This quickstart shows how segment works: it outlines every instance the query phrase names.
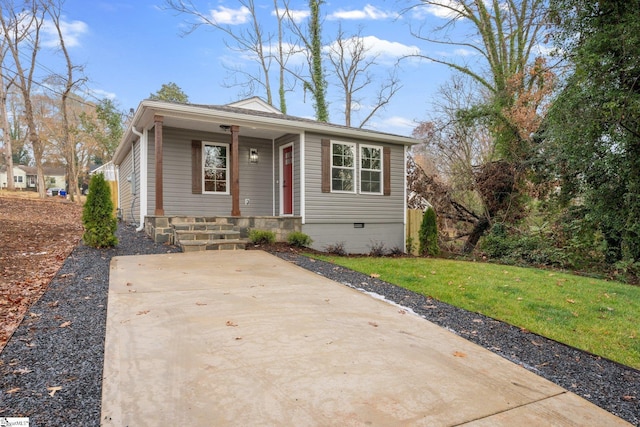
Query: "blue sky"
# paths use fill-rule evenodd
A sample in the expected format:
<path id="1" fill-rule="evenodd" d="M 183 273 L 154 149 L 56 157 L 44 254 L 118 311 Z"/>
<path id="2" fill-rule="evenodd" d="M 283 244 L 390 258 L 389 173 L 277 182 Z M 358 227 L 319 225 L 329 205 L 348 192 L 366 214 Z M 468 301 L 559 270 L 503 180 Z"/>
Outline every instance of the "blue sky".
<path id="1" fill-rule="evenodd" d="M 164 0 L 107 1 L 65 0 L 64 11 L 66 41 L 73 61 L 84 65 L 89 87 L 93 96 L 97 98 L 109 97 L 123 110 L 137 107 L 140 101 L 159 89 L 163 83 L 174 82 L 189 96 L 190 102 L 202 104 L 225 104 L 239 99 L 239 89 L 223 87 L 228 73 L 223 65 L 232 64 L 250 72 L 257 66 L 227 49 L 222 32 L 202 27 L 189 35 L 181 36 L 187 18 L 161 8 Z M 372 50 L 378 52 L 379 76 L 391 69 L 396 58 L 403 53 L 425 51 L 428 47 L 410 34 L 409 24 L 434 26 L 445 22 L 438 10 L 422 10 L 420 16 L 413 14 L 399 15 L 399 11 L 409 3 L 378 1 L 354 1 L 349 4 L 328 0 L 322 5 L 324 39 L 334 39 L 339 24 L 347 35 L 358 31 L 371 42 Z M 368 127 L 387 132 L 409 135 L 415 126 L 415 121 L 427 118 L 432 99 L 439 85 L 447 80 L 450 71 L 444 66 L 424 61 L 407 60 L 402 63 L 399 72 L 402 87 L 385 110 L 378 114 Z M 212 2 L 196 0 L 192 2 L 216 19 L 226 20 L 241 29 L 242 16 L 237 2 L 225 0 Z M 287 96 L 289 114 L 305 117 L 313 117 L 312 99 L 299 90 Z M 343 123 L 339 99 L 333 87 L 329 92 L 331 122 Z M 260 21 L 267 28 L 272 21 L 272 2 L 264 0 L 255 2 L 264 18 Z M 292 8 L 299 11 L 307 10 L 306 1 L 292 1 Z M 434 53 L 449 56 L 466 54 L 452 50 Z M 52 63 L 49 68 L 59 69 Z M 370 87 L 378 86 L 376 81 Z"/>

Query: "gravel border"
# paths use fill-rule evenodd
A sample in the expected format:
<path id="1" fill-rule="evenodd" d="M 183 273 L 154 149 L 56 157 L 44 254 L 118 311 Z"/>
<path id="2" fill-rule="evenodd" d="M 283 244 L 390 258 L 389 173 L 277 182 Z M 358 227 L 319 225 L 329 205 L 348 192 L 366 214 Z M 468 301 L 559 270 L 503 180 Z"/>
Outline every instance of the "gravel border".
<path id="1" fill-rule="evenodd" d="M 30 417 L 30 426 L 99 426 L 107 298 L 110 260 L 115 256 L 180 252 L 175 246 L 156 244 L 142 233 L 136 233 L 133 226 L 120 225 L 118 231 L 119 245 L 111 249 L 94 249 L 80 244 L 67 259 L 40 300 L 35 303 L 0 355 L 0 417 Z M 640 371 L 583 352 L 484 316 L 457 308 L 332 264 L 310 259 L 292 252 L 277 252 L 277 256 L 343 284 L 377 294 L 410 309 L 427 319 L 528 369 L 577 394 L 635 425 L 640 427 Z"/>

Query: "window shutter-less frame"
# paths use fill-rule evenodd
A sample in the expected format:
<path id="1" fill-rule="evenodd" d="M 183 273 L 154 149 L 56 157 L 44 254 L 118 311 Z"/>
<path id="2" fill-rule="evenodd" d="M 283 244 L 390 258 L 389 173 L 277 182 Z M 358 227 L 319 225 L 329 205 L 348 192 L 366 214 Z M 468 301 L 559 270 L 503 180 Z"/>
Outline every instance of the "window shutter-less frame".
<path id="1" fill-rule="evenodd" d="M 391 170 L 390 147 L 384 147 L 383 150 L 383 194 L 386 196 L 390 196 L 391 192 Z"/>
<path id="2" fill-rule="evenodd" d="M 203 190 L 202 181 L 202 142 L 198 140 L 192 140 L 191 152 L 192 156 L 192 194 L 202 194 L 202 188 Z"/>
<path id="3" fill-rule="evenodd" d="M 331 162 L 330 143 L 330 139 L 321 139 L 321 189 L 322 193 L 331 193 Z"/>

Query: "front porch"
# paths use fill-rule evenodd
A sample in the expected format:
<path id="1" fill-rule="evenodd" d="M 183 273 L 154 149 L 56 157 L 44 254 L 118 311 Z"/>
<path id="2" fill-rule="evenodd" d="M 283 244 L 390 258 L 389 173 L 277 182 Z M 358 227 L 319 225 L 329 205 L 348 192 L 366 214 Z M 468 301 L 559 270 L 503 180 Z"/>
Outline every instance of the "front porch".
<path id="1" fill-rule="evenodd" d="M 217 216 L 213 217 L 195 216 L 156 216 L 145 216 L 145 231 L 155 242 L 180 245 L 184 252 L 191 251 L 213 249 L 243 249 L 248 240 L 249 230 L 254 229 L 265 230 L 275 232 L 277 242 L 282 242 L 286 241 L 290 233 L 296 231 L 301 231 L 302 225 L 302 218 L 298 216 Z"/>

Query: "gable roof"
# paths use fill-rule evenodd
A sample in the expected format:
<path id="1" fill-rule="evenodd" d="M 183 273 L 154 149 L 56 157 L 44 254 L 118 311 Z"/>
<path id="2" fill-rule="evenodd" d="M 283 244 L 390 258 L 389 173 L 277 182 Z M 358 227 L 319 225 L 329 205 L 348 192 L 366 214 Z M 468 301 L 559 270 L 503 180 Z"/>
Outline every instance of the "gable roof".
<path id="1" fill-rule="evenodd" d="M 287 134 L 299 134 L 305 132 L 311 132 L 337 138 L 350 138 L 363 139 L 373 142 L 383 142 L 400 145 L 412 145 L 420 142 L 414 138 L 376 131 L 320 122 L 310 119 L 284 114 L 258 98 L 249 99 L 226 105 L 210 105 L 188 104 L 144 99 L 140 104 L 114 155 L 114 164 L 120 164 L 130 149 L 131 143 L 137 139 L 136 133 L 144 129 L 151 129 L 154 125 L 154 116 L 162 116 L 164 126 L 219 133 L 226 133 L 220 126 L 236 125 L 240 127 L 240 135 L 270 139 L 275 139 Z"/>
<path id="2" fill-rule="evenodd" d="M 227 106 L 247 109 L 257 111 L 269 112 L 277 114 L 282 114 L 281 111 L 266 102 L 258 97 L 253 97 L 247 99 L 228 104 Z"/>

